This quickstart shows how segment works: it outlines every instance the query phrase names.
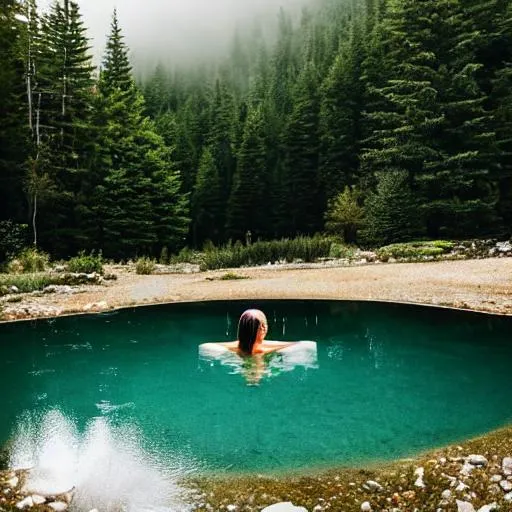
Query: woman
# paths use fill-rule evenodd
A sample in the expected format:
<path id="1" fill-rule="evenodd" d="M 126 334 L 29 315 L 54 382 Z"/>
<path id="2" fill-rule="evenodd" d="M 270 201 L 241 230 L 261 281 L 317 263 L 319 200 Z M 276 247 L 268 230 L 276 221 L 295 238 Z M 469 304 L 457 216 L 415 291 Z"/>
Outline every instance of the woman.
<path id="1" fill-rule="evenodd" d="M 255 309 L 251 309 L 246 311 L 241 315 L 238 326 L 238 330 L 237 341 L 229 342 L 223 342 L 219 344 L 240 355 L 245 356 L 264 354 L 280 350 L 299 342 L 286 342 L 266 341 L 265 337 L 268 331 L 268 325 L 266 317 L 262 311 Z"/>

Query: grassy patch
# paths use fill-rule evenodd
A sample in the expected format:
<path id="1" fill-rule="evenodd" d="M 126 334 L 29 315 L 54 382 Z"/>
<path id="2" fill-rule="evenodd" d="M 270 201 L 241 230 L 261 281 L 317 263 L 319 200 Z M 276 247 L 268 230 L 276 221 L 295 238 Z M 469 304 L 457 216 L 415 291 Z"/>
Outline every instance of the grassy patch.
<path id="1" fill-rule="evenodd" d="M 47 286 L 53 284 L 61 284 L 61 280 L 60 276 L 46 273 L 33 273 L 31 274 L 0 274 L 0 296 L 10 293 L 10 289 L 13 285 L 18 289 L 19 293 L 28 293 L 37 290 L 41 290 Z"/>
<path id="2" fill-rule="evenodd" d="M 377 256 L 382 261 L 387 261 L 391 258 L 400 259 L 404 259 L 412 261 L 420 261 L 425 259 L 436 258 L 442 255 L 449 253 L 455 244 L 452 242 L 440 240 L 434 241 L 422 241 L 403 243 L 392 244 L 381 248 L 377 250 Z"/>

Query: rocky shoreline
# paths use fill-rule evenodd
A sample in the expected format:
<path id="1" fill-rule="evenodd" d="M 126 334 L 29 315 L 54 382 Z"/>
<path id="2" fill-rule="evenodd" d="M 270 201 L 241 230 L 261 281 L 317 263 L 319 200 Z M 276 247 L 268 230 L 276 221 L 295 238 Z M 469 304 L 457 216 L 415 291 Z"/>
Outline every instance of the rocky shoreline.
<path id="1" fill-rule="evenodd" d="M 246 475 L 227 477 L 194 477 L 181 481 L 183 508 L 168 509 L 177 512 L 247 511 L 282 512 L 359 511 L 364 512 L 490 512 L 495 511 L 508 512 L 512 511 L 512 426 L 466 442 L 426 453 L 413 458 L 361 469 L 344 468 L 313 472 L 306 475 Z M 0 510 L 8 512 L 23 510 L 51 512 L 65 512 L 73 509 L 74 489 L 58 495 L 45 495 L 30 488 L 27 484 L 30 470 L 0 472 Z M 122 502 L 123 496 L 119 496 L 119 511 L 123 510 Z M 103 512 L 98 508 L 88 512 Z M 148 507 L 152 498 L 148 495 Z"/>

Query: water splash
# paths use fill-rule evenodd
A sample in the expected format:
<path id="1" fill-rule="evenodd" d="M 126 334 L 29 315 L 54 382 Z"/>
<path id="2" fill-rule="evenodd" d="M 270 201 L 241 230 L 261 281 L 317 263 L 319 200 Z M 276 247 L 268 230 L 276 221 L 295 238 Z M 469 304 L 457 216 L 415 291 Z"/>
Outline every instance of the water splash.
<path id="1" fill-rule="evenodd" d="M 135 426 L 115 426 L 106 418 L 100 417 L 90 420 L 83 433 L 79 432 L 74 422 L 58 410 L 51 410 L 41 415 L 27 413 L 20 419 L 11 445 L 10 466 L 14 469 L 30 469 L 25 486 L 25 492 L 46 495 L 62 494 L 74 489 L 73 510 L 86 511 L 96 508 L 106 512 L 122 511 L 131 512 L 153 511 L 180 512 L 189 510 L 180 498 L 183 491 L 177 483 L 187 470 L 182 462 L 161 464 L 142 445 L 142 435 Z"/>

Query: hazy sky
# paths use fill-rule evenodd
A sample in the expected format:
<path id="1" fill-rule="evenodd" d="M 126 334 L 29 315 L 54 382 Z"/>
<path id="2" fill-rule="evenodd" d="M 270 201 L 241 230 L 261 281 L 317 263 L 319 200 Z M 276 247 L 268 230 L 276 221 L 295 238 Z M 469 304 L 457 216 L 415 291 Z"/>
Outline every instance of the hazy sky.
<path id="1" fill-rule="evenodd" d="M 89 30 L 89 36 L 92 40 L 95 58 L 98 63 L 102 53 L 109 30 L 113 9 L 117 8 L 119 21 L 131 53 L 132 58 L 138 61 L 158 51 L 159 55 L 155 60 L 161 60 L 165 62 L 181 61 L 199 56 L 213 55 L 232 38 L 234 27 L 237 22 L 248 21 L 257 16 L 266 14 L 276 16 L 280 6 L 293 7 L 304 4 L 309 0 L 78 0 L 84 22 Z M 45 10 L 53 0 L 39 0 L 38 5 Z"/>

